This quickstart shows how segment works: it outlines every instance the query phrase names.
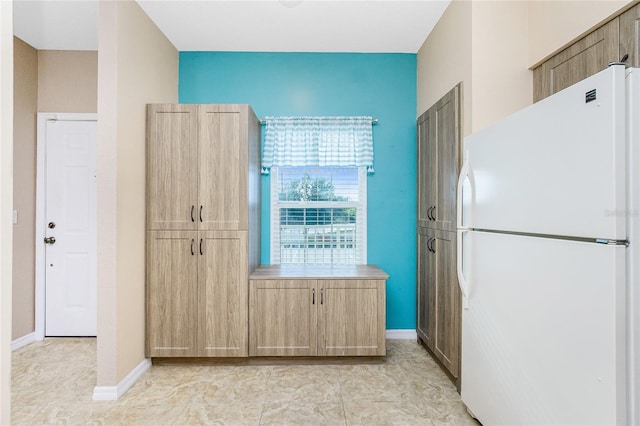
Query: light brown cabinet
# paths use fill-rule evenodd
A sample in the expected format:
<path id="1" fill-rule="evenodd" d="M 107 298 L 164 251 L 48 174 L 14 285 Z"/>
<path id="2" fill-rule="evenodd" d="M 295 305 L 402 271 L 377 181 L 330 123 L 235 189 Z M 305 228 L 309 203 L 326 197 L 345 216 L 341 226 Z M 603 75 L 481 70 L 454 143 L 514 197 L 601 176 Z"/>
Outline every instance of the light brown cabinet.
<path id="1" fill-rule="evenodd" d="M 147 254 L 146 258 L 147 284 L 146 292 L 147 356 L 196 356 L 198 352 L 198 319 L 197 315 L 198 299 L 198 259 L 195 255 L 197 248 L 197 233 L 193 231 L 147 231 Z"/>
<path id="2" fill-rule="evenodd" d="M 417 120 L 418 136 L 418 159 L 417 264 L 417 305 L 416 328 L 418 338 L 442 364 L 454 378 L 459 378 L 461 323 L 461 299 L 455 267 L 456 261 L 455 239 L 456 217 L 456 187 L 460 164 L 460 98 L 461 84 L 451 90 L 423 114 Z"/>
<path id="3" fill-rule="evenodd" d="M 148 195 L 147 218 L 147 228 L 156 230 L 183 229 L 231 230 L 247 230 L 249 225 L 247 204 L 249 197 L 250 156 L 248 127 L 259 122 L 248 105 L 225 105 L 153 104 L 148 106 L 147 157 L 147 189 Z"/>
<path id="4" fill-rule="evenodd" d="M 316 280 L 298 280 L 294 279 L 272 280 L 260 280 L 250 279 L 250 356 L 313 356 L 317 354 L 317 336 Z"/>
<path id="5" fill-rule="evenodd" d="M 247 307 L 248 303 L 247 270 L 239 266 L 246 263 L 247 231 L 148 231 L 147 242 L 147 355 L 154 357 L 178 357 L 183 356 L 202 357 L 219 356 L 224 357 L 247 356 Z"/>
<path id="6" fill-rule="evenodd" d="M 627 66 L 640 67 L 640 5 L 635 5 L 557 53 L 538 66 L 533 71 L 533 100 L 536 102 L 578 82 L 604 69 L 612 62 L 619 62 L 627 55 L 625 62 Z"/>
<path id="7" fill-rule="evenodd" d="M 460 332 L 461 298 L 456 275 L 456 236 L 455 232 L 450 232 L 421 228 L 418 235 L 418 252 L 420 256 L 418 264 L 418 308 L 417 331 L 418 336 L 454 377 L 459 378 Z"/>
<path id="8" fill-rule="evenodd" d="M 449 92 L 417 119 L 418 136 L 418 168 L 418 216 L 418 226 L 455 231 L 455 222 L 456 212 L 455 205 L 457 175 L 459 167 L 459 120 L 459 98 L 460 84 Z"/>
<path id="9" fill-rule="evenodd" d="M 157 104 L 148 106 L 147 137 L 147 351 L 148 357 L 243 357 L 248 355 L 248 275 L 259 264 L 260 224 L 259 144 L 260 124 L 249 105 L 185 105 Z"/>
<path id="10" fill-rule="evenodd" d="M 386 354 L 385 335 L 385 284 L 388 276 L 377 267 L 370 265 L 336 267 L 284 265 L 266 265 L 258 268 L 250 277 L 250 356 L 382 356 Z"/>
<path id="11" fill-rule="evenodd" d="M 620 46 L 619 57 L 622 58 L 626 55 L 628 55 L 626 62 L 627 65 L 633 67 L 640 67 L 640 3 L 619 16 L 619 25 L 620 33 L 619 40 Z"/>
<path id="12" fill-rule="evenodd" d="M 577 82 L 606 68 L 608 63 L 619 60 L 619 23 L 617 18 L 606 24 L 552 57 L 534 70 L 534 102 L 557 92 L 572 85 Z"/>

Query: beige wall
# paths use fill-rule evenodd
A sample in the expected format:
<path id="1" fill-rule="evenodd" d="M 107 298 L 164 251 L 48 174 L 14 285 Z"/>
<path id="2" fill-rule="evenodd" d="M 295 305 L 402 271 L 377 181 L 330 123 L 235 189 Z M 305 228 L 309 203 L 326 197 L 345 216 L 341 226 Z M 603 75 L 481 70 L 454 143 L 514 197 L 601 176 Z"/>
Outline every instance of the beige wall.
<path id="1" fill-rule="evenodd" d="M 471 131 L 471 63 L 472 59 L 471 40 L 471 1 L 453 0 L 433 30 L 420 49 L 417 56 L 417 115 L 419 116 L 459 82 L 463 82 L 462 93 L 462 114 L 464 122 L 463 127 L 465 136 Z"/>
<path id="2" fill-rule="evenodd" d="M 12 340 L 27 335 L 35 330 L 35 205 L 36 179 L 36 127 L 38 76 L 38 51 L 18 38 L 14 37 L 14 162 L 13 183 L 14 187 L 13 208 L 18 214 L 18 223 L 13 225 L 14 242 L 13 247 L 13 303 Z"/>
<path id="3" fill-rule="evenodd" d="M 548 56 L 566 44 L 629 5 L 631 1 L 605 0 L 586 1 L 540 0 L 520 1 L 454 0 L 420 49 L 417 56 L 417 114 L 421 114 L 459 81 L 463 81 L 463 134 L 468 135 L 532 103 L 532 74 L 529 68 L 536 62 Z"/>
<path id="4" fill-rule="evenodd" d="M 0 1 L 0 424 L 10 424 L 11 398 L 11 348 L 12 284 L 12 226 L 11 221 L 13 194 L 12 170 L 13 156 L 13 48 L 13 3 L 9 1 Z"/>
<path id="5" fill-rule="evenodd" d="M 97 51 L 67 51 L 39 50 L 38 55 L 38 112 L 97 113 L 97 65 L 98 55 Z"/>
<path id="6" fill-rule="evenodd" d="M 145 327 L 145 140 L 146 103 L 178 102 L 178 52 L 135 2 L 130 1 L 100 1 L 98 109 L 98 212 L 99 255 L 98 266 L 98 386 L 115 386 L 144 359 Z"/>
<path id="7" fill-rule="evenodd" d="M 501 1 L 475 1 L 453 0 L 417 54 L 417 114 L 420 115 L 456 84 L 462 80 L 463 135 L 467 135 L 531 103 L 531 73 L 528 69 L 527 54 L 528 39 L 526 30 L 528 23 L 528 10 L 526 2 Z"/>
<path id="8" fill-rule="evenodd" d="M 528 40 L 527 28 L 528 24 L 528 8 L 526 2 L 506 0 L 507 1 L 472 1 L 472 23 L 471 44 L 472 58 L 471 131 L 474 132 L 532 103 L 532 72 L 528 70 L 528 58 L 527 54 Z"/>
<path id="9" fill-rule="evenodd" d="M 549 1 L 531 0 L 527 2 L 529 6 L 529 66 L 533 66 L 545 59 L 557 50 L 588 31 L 632 2 L 627 0 L 594 0 L 590 1 L 560 0 Z"/>

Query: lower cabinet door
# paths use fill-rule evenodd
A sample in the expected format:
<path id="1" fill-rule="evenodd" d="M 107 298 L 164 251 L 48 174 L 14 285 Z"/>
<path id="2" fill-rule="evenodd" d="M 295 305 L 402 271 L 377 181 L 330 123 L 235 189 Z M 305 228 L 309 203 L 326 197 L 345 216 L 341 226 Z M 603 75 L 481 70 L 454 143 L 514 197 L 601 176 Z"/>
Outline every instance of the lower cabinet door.
<path id="1" fill-rule="evenodd" d="M 460 356 L 461 296 L 456 273 L 456 234 L 452 232 L 438 232 L 436 240 L 432 245 L 437 264 L 436 295 L 437 300 L 435 341 L 433 343 L 433 351 L 453 376 L 457 378 L 459 374 Z"/>
<path id="2" fill-rule="evenodd" d="M 318 280 L 319 303 L 318 308 L 318 355 L 327 356 L 382 356 L 386 354 L 385 343 L 385 280 Z"/>
<path id="3" fill-rule="evenodd" d="M 248 357 L 248 291 L 247 286 L 248 278 L 247 257 L 247 231 L 199 231 L 197 249 L 199 290 L 198 288 L 198 308 L 199 324 L 198 337 L 199 357 Z"/>
<path id="4" fill-rule="evenodd" d="M 316 280 L 298 280 L 291 279 L 287 280 L 251 280 L 250 285 L 250 356 L 316 356 L 317 312 L 316 306 L 319 302 L 319 296 L 316 292 Z"/>
<path id="5" fill-rule="evenodd" d="M 430 349 L 434 350 L 434 342 L 436 319 L 436 257 L 432 247 L 435 243 L 435 231 L 427 228 L 419 228 L 417 238 L 417 254 L 418 258 L 417 271 L 417 335 Z"/>
<path id="6" fill-rule="evenodd" d="M 146 332 L 146 357 L 170 357 L 197 356 L 197 314 L 198 292 L 197 270 L 198 260 L 196 256 L 197 231 L 148 231 L 147 236 L 147 247 Z"/>

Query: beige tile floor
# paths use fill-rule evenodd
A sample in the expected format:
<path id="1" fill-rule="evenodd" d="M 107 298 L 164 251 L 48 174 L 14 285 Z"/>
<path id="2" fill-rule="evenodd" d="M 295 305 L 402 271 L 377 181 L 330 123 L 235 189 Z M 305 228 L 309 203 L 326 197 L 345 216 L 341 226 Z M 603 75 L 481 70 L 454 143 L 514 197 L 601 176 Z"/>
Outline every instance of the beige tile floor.
<path id="1" fill-rule="evenodd" d="M 95 361 L 96 357 L 95 339 L 56 338 L 34 343 L 13 353 L 12 378 L 12 425 L 66 424 L 99 425 L 366 425 L 478 425 L 468 415 L 454 387 L 427 352 L 413 341 L 401 340 L 387 340 L 387 360 L 378 364 L 346 365 L 267 365 L 263 366 L 155 365 L 118 401 L 94 402 L 91 398 L 96 379 Z"/>

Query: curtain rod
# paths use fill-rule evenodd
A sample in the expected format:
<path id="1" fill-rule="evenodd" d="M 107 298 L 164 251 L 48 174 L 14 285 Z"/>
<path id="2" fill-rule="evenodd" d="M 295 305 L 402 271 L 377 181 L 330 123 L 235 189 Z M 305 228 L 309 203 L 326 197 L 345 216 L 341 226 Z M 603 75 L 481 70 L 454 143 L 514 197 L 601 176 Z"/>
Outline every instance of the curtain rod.
<path id="1" fill-rule="evenodd" d="M 372 119 L 372 123 L 373 125 L 378 124 L 379 120 L 377 118 L 373 118 L 375 119 Z M 259 121 L 261 125 L 267 124 L 266 123 L 266 121 L 262 119 L 260 120 Z"/>

